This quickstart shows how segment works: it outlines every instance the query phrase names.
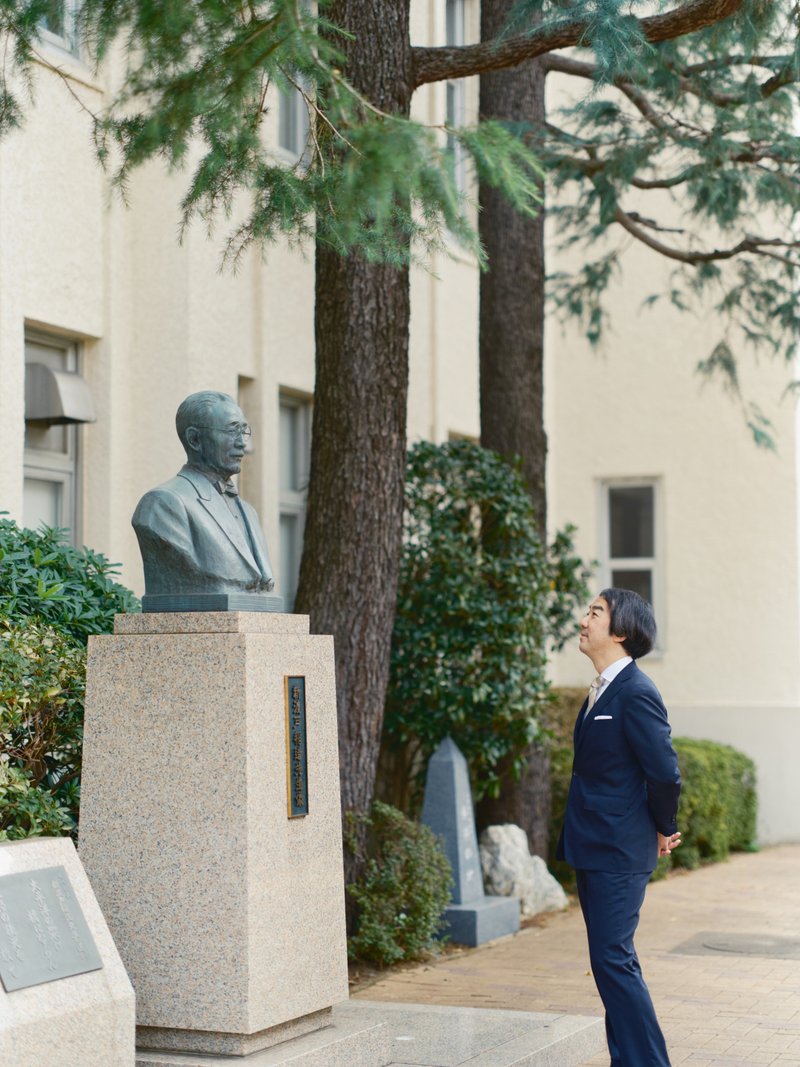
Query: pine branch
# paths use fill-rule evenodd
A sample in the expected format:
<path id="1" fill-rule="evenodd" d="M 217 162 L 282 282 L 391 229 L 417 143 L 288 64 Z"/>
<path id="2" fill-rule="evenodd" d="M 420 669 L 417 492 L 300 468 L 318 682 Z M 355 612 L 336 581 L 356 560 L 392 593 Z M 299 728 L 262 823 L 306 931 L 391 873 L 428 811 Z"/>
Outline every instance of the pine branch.
<path id="1" fill-rule="evenodd" d="M 577 45 L 587 46 L 592 43 L 588 38 L 589 24 L 584 20 L 574 20 L 554 26 L 545 26 L 528 34 L 519 34 L 472 45 L 441 47 L 416 47 L 412 49 L 413 88 L 437 81 L 467 77 L 510 67 L 556 50 Z M 745 0 L 688 0 L 674 9 L 663 14 L 637 20 L 643 37 L 651 44 L 671 40 L 718 23 L 736 13 Z"/>
<path id="2" fill-rule="evenodd" d="M 789 242 L 775 238 L 771 239 L 752 236 L 745 237 L 736 245 L 727 249 L 718 249 L 708 252 L 695 252 L 679 249 L 665 244 L 647 232 L 649 221 L 643 219 L 635 213 L 627 213 L 618 207 L 615 214 L 615 219 L 631 236 L 663 256 L 690 265 L 697 265 L 731 259 L 743 253 L 748 253 L 766 256 L 788 266 L 800 266 L 800 260 L 787 255 L 781 255 L 771 250 L 777 248 L 800 250 L 800 241 Z"/>

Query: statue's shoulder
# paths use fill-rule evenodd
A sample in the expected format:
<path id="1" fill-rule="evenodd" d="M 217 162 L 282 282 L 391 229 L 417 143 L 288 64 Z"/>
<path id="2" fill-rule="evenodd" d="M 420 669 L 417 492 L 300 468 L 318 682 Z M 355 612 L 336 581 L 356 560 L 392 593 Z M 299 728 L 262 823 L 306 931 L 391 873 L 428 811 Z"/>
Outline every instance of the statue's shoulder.
<path id="1" fill-rule="evenodd" d="M 160 485 L 150 490 L 143 495 L 136 508 L 133 518 L 134 523 L 151 514 L 156 510 L 161 511 L 181 506 L 185 503 L 197 500 L 198 492 L 195 482 L 197 476 L 191 471 L 184 468 L 177 475 Z"/>

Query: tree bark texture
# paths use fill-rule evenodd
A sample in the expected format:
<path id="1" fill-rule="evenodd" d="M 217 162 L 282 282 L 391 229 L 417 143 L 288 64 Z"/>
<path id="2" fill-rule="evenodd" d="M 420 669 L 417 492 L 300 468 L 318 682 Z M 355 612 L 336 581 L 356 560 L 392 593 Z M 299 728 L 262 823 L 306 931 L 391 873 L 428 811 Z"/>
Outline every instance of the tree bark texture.
<path id="1" fill-rule="evenodd" d="M 523 475 L 533 503 L 539 533 L 546 544 L 546 461 L 547 443 L 544 425 L 544 206 L 535 220 L 522 215 L 497 191 L 482 185 L 480 192 L 479 232 L 488 257 L 488 270 L 481 276 L 479 333 L 481 444 L 508 457 L 520 456 Z M 550 766 L 546 748 L 536 743 L 526 750 L 526 766 L 520 781 L 502 773 L 500 795 L 497 799 L 485 798 L 478 807 L 477 816 L 480 826 L 511 822 L 524 827 L 532 853 L 547 857 L 551 803 Z M 545 75 L 538 61 L 532 60 L 512 69 L 482 75 L 480 85 L 480 118 L 530 125 L 532 137 L 545 121 L 544 90 Z M 484 0 L 481 7 L 481 40 L 489 40 L 501 32 L 517 0 Z"/>
<path id="2" fill-rule="evenodd" d="M 380 742 L 400 558 L 405 467 L 408 372 L 409 270 L 369 263 L 355 255 L 344 257 L 319 244 L 316 251 L 316 379 L 307 516 L 296 610 L 310 615 L 312 632 L 334 635 L 343 810 L 368 811 L 371 804 Z M 410 102 L 409 0 L 336 0 L 326 12 L 336 24 L 357 34 L 355 40 L 336 40 L 346 55 L 345 74 L 365 97 L 385 111 L 408 115 Z"/>
<path id="3" fill-rule="evenodd" d="M 488 269 L 480 278 L 480 320 L 479 331 L 481 444 L 504 455 L 521 457 L 524 478 L 533 502 L 540 536 L 546 539 L 546 487 L 545 480 L 547 441 L 544 426 L 544 206 L 535 220 L 522 215 L 496 190 L 482 184 L 480 191 L 479 235 L 488 255 Z M 544 73 L 535 59 L 511 70 L 484 74 L 480 82 L 480 118 L 529 125 L 532 137 L 544 122 Z M 481 30 L 484 40 L 500 32 L 516 0 L 484 0 L 481 11 Z"/>

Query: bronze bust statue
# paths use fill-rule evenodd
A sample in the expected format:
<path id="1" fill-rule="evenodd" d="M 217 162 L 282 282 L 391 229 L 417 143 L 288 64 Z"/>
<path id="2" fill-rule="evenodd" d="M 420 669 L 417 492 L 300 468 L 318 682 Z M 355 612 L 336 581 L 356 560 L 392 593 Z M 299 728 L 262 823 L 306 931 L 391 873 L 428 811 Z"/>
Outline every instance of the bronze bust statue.
<path id="1" fill-rule="evenodd" d="M 181 403 L 176 414 L 176 431 L 186 452 L 187 462 L 174 478 L 146 493 L 138 503 L 132 519 L 143 559 L 145 583 L 145 611 L 147 598 L 172 598 L 216 594 L 266 594 L 274 588 L 274 581 L 264 536 L 255 509 L 240 498 L 231 478 L 240 471 L 250 431 L 241 410 L 232 397 L 220 392 L 204 391 L 192 394 Z"/>

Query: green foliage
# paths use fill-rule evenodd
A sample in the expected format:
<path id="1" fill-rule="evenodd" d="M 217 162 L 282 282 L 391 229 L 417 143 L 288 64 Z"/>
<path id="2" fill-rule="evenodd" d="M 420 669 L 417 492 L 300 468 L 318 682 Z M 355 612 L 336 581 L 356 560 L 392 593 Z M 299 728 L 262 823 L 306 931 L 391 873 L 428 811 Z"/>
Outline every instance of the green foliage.
<path id="1" fill-rule="evenodd" d="M 547 211 L 560 228 L 562 246 L 581 245 L 583 261 L 574 276 L 556 275 L 549 292 L 561 314 L 581 319 L 592 344 L 600 339 L 605 322 L 601 306 L 631 236 L 675 263 L 664 294 L 654 293 L 647 304 L 666 296 L 676 308 L 707 314 L 712 309 L 721 329 L 710 356 L 698 364 L 702 375 L 719 369 L 719 353 L 757 349 L 792 363 L 800 330 L 796 293 L 800 245 L 792 229 L 800 204 L 800 177 L 796 166 L 800 145 L 793 117 L 800 102 L 800 51 L 796 5 L 745 0 L 737 14 L 699 32 L 654 45 L 624 39 L 621 11 L 650 15 L 652 4 L 598 0 L 578 6 L 595 11 L 595 28 L 587 37 L 593 52 L 567 64 L 565 72 L 583 79 L 589 93 L 552 116 L 535 147 L 547 170 L 554 198 Z M 771 445 L 771 429 L 761 413 L 742 397 L 737 387 L 730 390 L 758 444 Z M 560 6 L 532 1 L 521 6 L 545 12 Z M 574 4 L 559 17 L 575 16 Z"/>
<path id="2" fill-rule="evenodd" d="M 229 239 L 228 255 L 234 263 L 250 243 L 315 238 L 344 253 L 354 249 L 372 259 L 406 262 L 417 244 L 427 249 L 446 249 L 448 232 L 480 256 L 480 248 L 451 168 L 443 132 L 368 102 L 347 82 L 342 46 L 347 36 L 326 17 L 327 4 L 311 5 L 292 0 L 272 0 L 268 3 L 169 0 L 158 4 L 134 0 L 82 0 L 80 19 L 85 50 L 100 64 L 119 43 L 128 63 L 122 86 L 106 112 L 93 117 L 96 149 L 124 197 L 133 168 L 158 157 L 174 168 L 194 167 L 182 205 L 184 226 L 197 216 L 211 225 L 219 215 L 244 217 Z M 485 130 L 448 130 L 450 137 L 460 140 L 482 174 L 506 191 L 522 211 L 534 211 L 539 199 L 535 156 L 525 144 L 489 124 Z M 305 153 L 293 168 L 277 161 L 263 133 L 270 87 L 303 94 L 311 129 Z M 37 23 L 50 0 L 0 0 L 0 27 L 10 32 L 17 69 L 28 71 L 37 42 Z M 20 122 L 21 110 L 11 83 L 0 71 L 0 133 Z"/>
<path id="3" fill-rule="evenodd" d="M 672 867 L 695 868 L 704 863 L 718 862 L 727 858 L 730 851 L 745 851 L 755 848 L 757 801 L 755 767 L 751 759 L 732 747 L 709 741 L 675 737 L 673 742 L 678 755 L 682 781 L 678 822 L 683 842 L 671 855 L 660 860 L 654 877 L 662 877 Z M 552 736 L 551 760 L 553 797 L 550 839 L 550 867 L 565 884 L 572 881 L 573 873 L 569 865 L 555 860 L 555 849 L 565 813 L 572 766 L 572 739 L 574 722 L 585 695 L 585 689 L 558 689 L 548 712 L 547 724 Z"/>
<path id="4" fill-rule="evenodd" d="M 669 858 L 675 867 L 693 868 L 705 862 L 714 862 L 726 859 L 731 850 L 746 850 L 754 847 L 757 808 L 755 768 L 753 761 L 732 747 L 707 741 L 676 737 L 674 744 L 678 754 L 683 782 L 679 818 L 681 827 L 686 827 L 682 844 Z"/>
<path id="5" fill-rule="evenodd" d="M 20 528 L 11 520 L 0 517 L 0 839 L 76 832 L 79 806 L 86 644 L 89 635 L 111 631 L 115 613 L 139 610 L 135 596 L 110 577 L 117 572 L 102 555 L 85 548 L 78 550 L 64 541 L 62 532 L 44 527 L 36 531 Z"/>
<path id="6" fill-rule="evenodd" d="M 426 825 L 413 822 L 394 808 L 376 801 L 369 816 L 348 814 L 345 826 L 345 844 L 358 859 L 361 875 L 357 883 L 347 886 L 347 892 L 359 907 L 354 936 L 348 940 L 350 957 L 385 965 L 419 958 L 435 948 L 435 941 L 442 924 L 442 913 L 450 902 L 451 868 L 436 837 Z"/>
<path id="7" fill-rule="evenodd" d="M 86 548 L 77 549 L 65 542 L 63 532 L 45 527 L 35 531 L 18 527 L 12 520 L 0 517 L 0 615 L 13 619 L 34 615 L 85 644 L 88 634 L 111 632 L 115 613 L 138 611 L 138 602 L 131 592 L 113 580 L 116 570 L 103 555 Z"/>
<path id="8" fill-rule="evenodd" d="M 445 736 L 452 736 L 470 765 L 476 796 L 497 794 L 499 768 L 508 759 L 521 760 L 524 749 L 540 734 L 539 715 L 547 703 L 546 652 L 548 641 L 559 644 L 575 631 L 575 607 L 587 596 L 581 562 L 574 555 L 570 529 L 562 532 L 547 552 L 538 537 L 531 502 L 519 472 L 498 455 L 464 440 L 441 445 L 420 442 L 409 451 L 404 549 L 393 640 L 391 672 L 384 727 L 386 741 L 392 750 L 404 753 L 407 774 L 414 766 L 423 771 L 428 758 Z"/>
<path id="9" fill-rule="evenodd" d="M 77 826 L 83 721 L 85 649 L 82 643 L 35 618 L 24 618 L 17 624 L 0 615 L 0 769 L 0 840 L 69 832 Z"/>

